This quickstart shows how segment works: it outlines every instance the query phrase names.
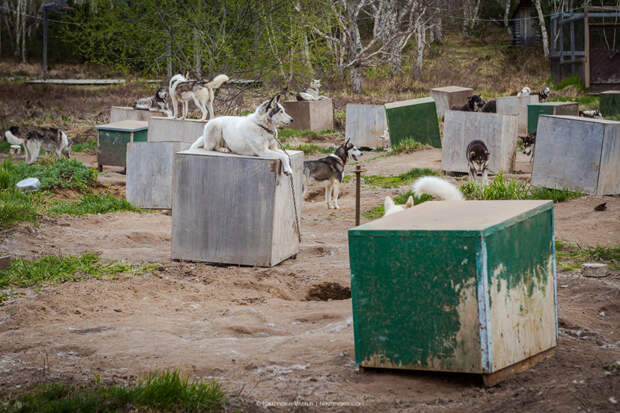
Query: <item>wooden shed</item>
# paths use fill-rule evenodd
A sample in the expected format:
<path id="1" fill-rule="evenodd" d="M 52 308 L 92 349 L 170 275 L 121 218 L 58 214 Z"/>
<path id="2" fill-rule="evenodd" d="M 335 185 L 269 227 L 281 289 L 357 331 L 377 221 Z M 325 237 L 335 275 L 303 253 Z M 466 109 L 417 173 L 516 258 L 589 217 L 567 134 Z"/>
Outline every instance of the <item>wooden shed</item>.
<path id="1" fill-rule="evenodd" d="M 512 14 L 510 21 L 511 30 L 512 32 L 511 45 L 515 46 L 522 45 L 533 45 L 540 42 L 540 34 L 538 26 L 538 21 L 535 6 L 531 0 L 521 0 Z"/>

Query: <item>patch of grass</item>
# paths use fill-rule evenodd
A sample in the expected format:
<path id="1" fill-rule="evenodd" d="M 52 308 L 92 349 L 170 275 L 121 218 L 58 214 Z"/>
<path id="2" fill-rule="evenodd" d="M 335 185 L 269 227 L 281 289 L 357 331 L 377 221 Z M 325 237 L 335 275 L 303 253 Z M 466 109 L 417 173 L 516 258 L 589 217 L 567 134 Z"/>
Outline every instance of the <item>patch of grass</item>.
<path id="1" fill-rule="evenodd" d="M 415 206 L 426 201 L 432 200 L 432 196 L 424 194 L 419 197 L 415 196 L 411 190 L 407 191 L 409 192 L 399 194 L 393 197 L 394 203 L 400 205 L 405 204 L 410 196 L 413 196 Z M 384 205 L 382 204 L 362 213 L 363 216 L 370 219 L 382 217 L 384 214 Z"/>
<path id="2" fill-rule="evenodd" d="M 39 214 L 37 204 L 42 195 L 35 193 L 23 193 L 15 189 L 0 190 L 0 228 L 7 228 L 18 222 L 36 222 Z"/>
<path id="3" fill-rule="evenodd" d="M 472 200 L 516 200 L 539 199 L 548 199 L 557 202 L 563 202 L 567 200 L 583 196 L 582 192 L 573 191 L 562 189 L 552 189 L 532 187 L 528 182 L 523 182 L 513 176 L 510 180 L 500 173 L 486 186 L 470 180 L 459 187 L 466 198 Z"/>
<path id="4" fill-rule="evenodd" d="M 0 141 L 0 153 L 8 153 L 10 149 L 11 144 L 9 142 L 5 141 Z"/>
<path id="5" fill-rule="evenodd" d="M 549 102 L 576 102 L 585 109 L 589 109 L 598 108 L 600 105 L 600 96 L 595 96 L 586 95 L 582 96 L 576 97 L 563 96 L 559 96 L 547 98 Z"/>
<path id="6" fill-rule="evenodd" d="M 192 382 L 177 370 L 153 373 L 133 385 L 121 386 L 102 385 L 99 380 L 89 386 L 70 384 L 56 383 L 37 386 L 24 395 L 9 401 L 5 406 L 0 406 L 0 410 L 7 413 L 28 412 L 105 412 L 128 411 L 138 411 L 213 412 L 222 411 L 226 404 L 226 397 L 219 384 L 214 381 L 208 382 L 200 381 Z"/>
<path id="7" fill-rule="evenodd" d="M 568 78 L 564 79 L 557 83 L 553 86 L 554 89 L 559 90 L 563 89 L 570 85 L 574 85 L 581 90 L 585 90 L 585 86 L 582 82 L 579 76 L 575 75 Z"/>
<path id="8" fill-rule="evenodd" d="M 144 212 L 143 209 L 136 207 L 125 200 L 116 198 L 109 194 L 84 194 L 80 200 L 76 202 L 66 201 L 54 201 L 52 206 L 48 211 L 49 213 L 58 214 L 80 215 L 93 214 L 102 214 L 123 211 Z"/>
<path id="9" fill-rule="evenodd" d="M 557 259 L 563 261 L 563 270 L 565 265 L 572 269 L 576 269 L 580 268 L 581 264 L 585 262 L 604 262 L 608 264 L 611 269 L 616 271 L 620 270 L 620 246 L 612 247 L 604 247 L 600 246 L 583 248 L 576 244 L 565 240 L 556 240 L 555 244 Z M 568 265 L 565 264 L 567 261 Z"/>
<path id="10" fill-rule="evenodd" d="M 84 143 L 79 143 L 72 145 L 71 150 L 71 151 L 76 153 L 86 151 L 86 150 L 91 151 L 95 151 L 97 147 L 97 141 L 96 139 L 92 139 Z"/>
<path id="11" fill-rule="evenodd" d="M 431 169 L 425 168 L 423 169 L 419 168 L 415 168 L 405 173 L 393 176 L 369 175 L 362 175 L 364 183 L 373 187 L 392 188 L 403 186 L 412 182 L 419 177 L 431 175 L 440 175 Z"/>
<path id="12" fill-rule="evenodd" d="M 283 141 L 288 140 L 292 138 L 316 138 L 321 135 L 325 135 L 337 133 L 333 130 L 329 130 L 318 132 L 307 130 L 283 129 L 278 132 L 278 137 Z"/>
<path id="13" fill-rule="evenodd" d="M 47 256 L 35 261 L 30 261 L 22 259 L 12 259 L 9 267 L 0 271 L 0 289 L 10 286 L 19 287 L 32 287 L 47 283 L 61 283 L 90 278 L 114 278 L 118 274 L 140 274 L 145 273 L 153 269 L 156 265 L 129 265 L 121 262 L 101 263 L 98 255 L 90 253 L 79 256 Z"/>
<path id="14" fill-rule="evenodd" d="M 332 146 L 325 148 L 319 146 L 314 144 L 303 143 L 298 145 L 294 145 L 284 144 L 284 149 L 289 150 L 298 150 L 303 151 L 305 155 L 311 155 L 317 153 L 321 153 L 330 154 L 334 152 L 336 148 Z"/>
<path id="15" fill-rule="evenodd" d="M 406 153 L 411 153 L 425 149 L 429 148 L 430 146 L 416 141 L 410 138 L 407 138 L 402 140 L 392 147 L 392 149 L 389 154 L 392 155 L 396 155 Z"/>
<path id="16" fill-rule="evenodd" d="M 17 182 L 28 177 L 34 177 L 39 179 L 41 183 L 41 190 L 60 189 L 73 189 L 82 191 L 86 191 L 88 187 L 95 184 L 97 176 L 97 172 L 94 168 L 89 168 L 77 160 L 63 159 L 58 160 L 48 165 L 37 163 L 29 165 L 24 162 L 14 163 L 11 158 L 7 158 L 0 165 L 0 190 L 14 187 Z"/>

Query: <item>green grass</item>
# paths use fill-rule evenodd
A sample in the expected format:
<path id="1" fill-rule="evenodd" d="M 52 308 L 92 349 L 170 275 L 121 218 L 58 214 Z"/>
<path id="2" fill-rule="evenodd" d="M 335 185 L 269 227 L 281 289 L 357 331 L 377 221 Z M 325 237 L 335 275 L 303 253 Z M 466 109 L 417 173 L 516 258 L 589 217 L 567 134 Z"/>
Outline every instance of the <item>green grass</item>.
<path id="1" fill-rule="evenodd" d="M 284 144 L 284 149 L 289 150 L 296 150 L 303 151 L 305 155 L 311 155 L 316 153 L 320 153 L 329 154 L 333 153 L 336 149 L 335 147 L 331 146 L 327 148 L 324 148 L 314 144 L 303 143 L 298 145 L 294 145 Z"/>
<path id="2" fill-rule="evenodd" d="M 48 165 L 37 163 L 29 165 L 24 162 L 14 163 L 12 158 L 6 158 L 0 165 L 0 190 L 8 189 L 14 187 L 17 182 L 25 178 L 34 177 L 39 179 L 41 183 L 41 190 L 62 189 L 73 189 L 81 191 L 86 191 L 88 187 L 95 184 L 97 176 L 97 170 L 87 167 L 76 159 L 61 159 Z"/>
<path id="3" fill-rule="evenodd" d="M 94 384 L 86 386 L 71 384 L 56 383 L 37 386 L 18 398 L 12 399 L 5 405 L 0 405 L 0 412 L 12 413 L 39 412 L 43 413 L 62 412 L 102 412 L 135 411 L 214 412 L 223 411 L 226 404 L 226 397 L 219 384 L 214 381 L 190 381 L 188 377 L 182 375 L 178 370 L 153 373 L 134 384 L 125 386 L 101 384 L 98 378 Z"/>
<path id="4" fill-rule="evenodd" d="M 599 96 L 584 95 L 584 96 L 575 97 L 565 96 L 561 96 L 551 97 L 547 100 L 550 102 L 575 102 L 579 103 L 581 110 L 586 109 L 586 110 L 590 109 L 599 108 L 600 104 L 600 100 Z"/>
<path id="5" fill-rule="evenodd" d="M 8 153 L 10 149 L 11 144 L 9 142 L 5 141 L 1 141 L 0 144 L 0 153 Z"/>
<path id="6" fill-rule="evenodd" d="M 620 246 L 612 247 L 602 247 L 600 246 L 583 248 L 576 244 L 563 240 L 556 240 L 555 245 L 558 261 L 561 261 L 562 270 L 572 270 L 581 268 L 581 264 L 585 262 L 604 262 L 608 264 L 609 268 L 615 271 L 620 271 Z"/>
<path id="7" fill-rule="evenodd" d="M 400 141 L 392 147 L 392 149 L 389 153 L 389 155 L 395 155 L 407 153 L 411 153 L 425 149 L 430 148 L 431 146 L 418 142 L 411 138 L 407 138 Z"/>
<path id="8" fill-rule="evenodd" d="M 578 86 L 576 87 L 580 90 L 584 90 L 586 88 L 585 87 L 581 80 L 579 76 L 575 75 L 568 78 L 564 79 L 557 83 L 553 86 L 554 89 L 559 90 L 566 88 L 566 87 L 571 85 Z"/>
<path id="9" fill-rule="evenodd" d="M 120 262 L 102 263 L 98 255 L 90 253 L 79 256 L 47 256 L 35 261 L 30 261 L 22 259 L 12 259 L 9 267 L 0 271 L 0 288 L 5 288 L 9 286 L 18 287 L 34 287 L 39 285 L 69 282 L 90 278 L 114 278 L 119 274 L 142 274 L 152 270 L 156 265 L 130 265 Z"/>
<path id="10" fill-rule="evenodd" d="M 92 139 L 84 143 L 79 143 L 72 145 L 71 150 L 72 152 L 76 152 L 76 153 L 85 151 L 87 150 L 92 151 L 96 150 L 97 146 L 97 141 L 96 139 Z"/>
<path id="11" fill-rule="evenodd" d="M 317 138 L 321 135 L 335 134 L 337 132 L 333 130 L 329 130 L 318 132 L 307 130 L 282 129 L 278 133 L 278 138 L 283 142 L 295 138 Z"/>
<path id="12" fill-rule="evenodd" d="M 523 182 L 516 178 L 512 178 L 509 180 L 500 173 L 486 186 L 470 181 L 460 186 L 460 189 L 466 198 L 472 200 L 516 200 L 539 199 L 548 199 L 557 202 L 563 202 L 567 200 L 583 196 L 582 192 L 573 191 L 562 189 L 552 189 L 532 187 L 528 182 Z"/>
<path id="13" fill-rule="evenodd" d="M 83 215 L 90 214 L 102 214 L 123 211 L 144 212 L 144 210 L 134 206 L 125 200 L 116 198 L 109 194 L 84 194 L 80 200 L 76 201 L 54 201 L 51 208 L 46 211 L 53 214 Z"/>
<path id="14" fill-rule="evenodd" d="M 400 205 L 405 204 L 410 196 L 413 196 L 415 206 L 421 203 L 432 199 L 431 195 L 424 194 L 419 197 L 415 196 L 411 190 L 410 191 L 394 196 L 393 199 L 395 204 Z M 384 205 L 382 204 L 362 213 L 363 216 L 370 219 L 382 217 L 384 214 Z"/>
<path id="15" fill-rule="evenodd" d="M 37 204 L 41 197 L 39 193 L 23 193 L 15 189 L 8 190 L 0 190 L 0 228 L 8 228 L 18 222 L 30 222 L 35 223 L 39 215 Z"/>
<path id="16" fill-rule="evenodd" d="M 372 175 L 362 175 L 362 178 L 365 184 L 373 187 L 394 188 L 408 184 L 420 177 L 431 175 L 440 175 L 431 169 L 426 168 L 422 169 L 418 168 L 414 168 L 407 172 L 402 174 L 390 176 Z"/>

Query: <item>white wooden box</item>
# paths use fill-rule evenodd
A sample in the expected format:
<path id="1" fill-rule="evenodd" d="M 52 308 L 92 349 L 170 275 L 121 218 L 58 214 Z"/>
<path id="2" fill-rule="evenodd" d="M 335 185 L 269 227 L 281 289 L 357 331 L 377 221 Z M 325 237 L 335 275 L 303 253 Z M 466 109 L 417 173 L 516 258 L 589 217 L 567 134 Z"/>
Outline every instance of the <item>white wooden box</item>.
<path id="1" fill-rule="evenodd" d="M 359 148 L 363 147 L 374 148 L 387 146 L 390 143 L 388 139 L 383 138 L 387 126 L 385 114 L 385 109 L 383 105 L 353 104 L 347 104 L 346 109 L 346 124 L 345 135 L 346 139 L 350 139 L 353 144 Z"/>
<path id="2" fill-rule="evenodd" d="M 151 117 L 148 122 L 148 142 L 177 142 L 194 143 L 203 133 L 204 127 L 207 122 L 206 120 L 185 119 L 185 120 L 162 117 Z"/>
<path id="3" fill-rule="evenodd" d="M 454 111 L 450 110 L 446 112 L 444 123 L 444 132 L 442 146 L 442 170 L 452 172 L 469 172 L 466 154 L 467 145 L 476 139 L 485 142 L 490 154 L 488 168 L 490 173 L 496 173 L 500 171 L 509 172 L 513 170 L 517 147 L 517 125 L 518 121 L 516 116 L 490 113 Z"/>
<path id="4" fill-rule="evenodd" d="M 620 122 L 614 121 L 567 116 L 556 116 L 544 115 L 539 118 L 532 175 L 532 185 L 551 188 L 563 188 L 582 191 L 589 194 L 603 195 L 620 194 Z"/>
<path id="5" fill-rule="evenodd" d="M 510 115 L 516 115 L 518 118 L 518 136 L 527 136 L 528 132 L 528 105 L 539 103 L 539 99 L 538 95 L 531 95 L 529 96 L 512 96 L 498 97 L 496 100 L 497 114 Z"/>
<path id="6" fill-rule="evenodd" d="M 177 259 L 215 263 L 271 267 L 299 252 L 299 243 L 295 213 L 293 205 L 297 205 L 297 217 L 301 218 L 303 151 L 288 151 L 292 161 L 295 202 L 294 204 L 290 182 L 291 178 L 281 173 L 281 164 L 279 160 L 259 157 L 234 155 L 197 149 L 179 152 L 175 156 L 173 194 L 172 258 Z"/>
<path id="7" fill-rule="evenodd" d="M 126 200 L 139 208 L 156 209 L 172 209 L 172 194 L 174 154 L 189 147 L 189 143 L 179 142 L 136 142 L 127 144 Z"/>
<path id="8" fill-rule="evenodd" d="M 110 112 L 110 123 L 127 120 L 148 121 L 152 117 L 161 117 L 165 115 L 161 112 L 157 111 L 140 110 L 136 110 L 131 107 L 112 106 Z"/>
<path id="9" fill-rule="evenodd" d="M 293 117 L 293 123 L 287 128 L 299 130 L 309 130 L 319 132 L 333 129 L 333 103 L 331 99 L 322 99 L 315 101 L 290 101 L 282 103 L 287 113 Z"/>
<path id="10" fill-rule="evenodd" d="M 456 86 L 446 86 L 448 87 L 433 88 L 431 91 L 430 96 L 435 100 L 437 113 L 443 117 L 446 111 L 450 110 L 455 105 L 461 106 L 466 104 L 468 97 L 473 95 L 473 88 L 468 88 Z"/>

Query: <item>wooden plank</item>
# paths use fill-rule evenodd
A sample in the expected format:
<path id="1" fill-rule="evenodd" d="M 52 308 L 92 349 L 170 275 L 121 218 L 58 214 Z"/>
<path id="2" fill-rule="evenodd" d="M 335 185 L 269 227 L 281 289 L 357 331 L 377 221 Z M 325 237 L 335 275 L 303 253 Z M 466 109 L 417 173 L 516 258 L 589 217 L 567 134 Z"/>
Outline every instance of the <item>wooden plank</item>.
<path id="1" fill-rule="evenodd" d="M 293 122 L 287 128 L 299 130 L 310 130 L 319 132 L 333 129 L 333 103 L 331 99 L 323 99 L 316 101 L 290 101 L 282 103 L 287 113 L 293 117 Z"/>
<path id="2" fill-rule="evenodd" d="M 372 148 L 383 147 L 387 146 L 388 142 L 383 136 L 387 127 L 385 115 L 384 105 L 347 104 L 346 109 L 346 121 L 345 138 L 350 139 L 353 144 L 360 148 L 367 147 Z"/>
<path id="3" fill-rule="evenodd" d="M 537 94 L 536 95 L 524 96 L 509 96 L 499 97 L 496 99 L 497 105 L 497 114 L 518 116 L 518 136 L 527 136 L 528 130 L 528 104 L 535 104 L 539 103 L 539 98 Z"/>
<path id="4" fill-rule="evenodd" d="M 390 141 L 393 148 L 396 145 L 401 141 L 407 139 L 412 139 L 421 143 L 431 145 L 435 147 L 441 147 L 441 142 L 435 102 L 432 97 L 423 98 L 389 103 L 385 104 L 386 118 L 390 135 Z"/>
<path id="5" fill-rule="evenodd" d="M 183 120 L 164 117 L 151 117 L 148 121 L 148 142 L 183 142 L 191 144 L 195 142 L 202 134 L 207 121 L 206 120 L 188 119 Z"/>
<path id="6" fill-rule="evenodd" d="M 485 387 L 492 387 L 507 379 L 515 374 L 530 368 L 534 366 L 545 359 L 553 356 L 555 352 L 556 348 L 554 347 L 547 350 L 498 371 L 494 373 L 482 375 L 483 380 Z"/>
<path id="7" fill-rule="evenodd" d="M 165 116 L 162 112 L 158 112 L 145 110 L 136 110 L 130 107 L 112 106 L 110 112 L 110 123 L 118 122 L 120 121 L 129 120 L 148 121 L 152 117 L 160 117 Z"/>
<path id="8" fill-rule="evenodd" d="M 433 88 L 430 95 L 435 100 L 437 113 L 438 115 L 443 117 L 447 111 L 451 109 L 454 106 L 461 106 L 467 103 L 467 98 L 473 94 L 473 89 L 459 86 L 446 86 L 448 87 Z"/>

